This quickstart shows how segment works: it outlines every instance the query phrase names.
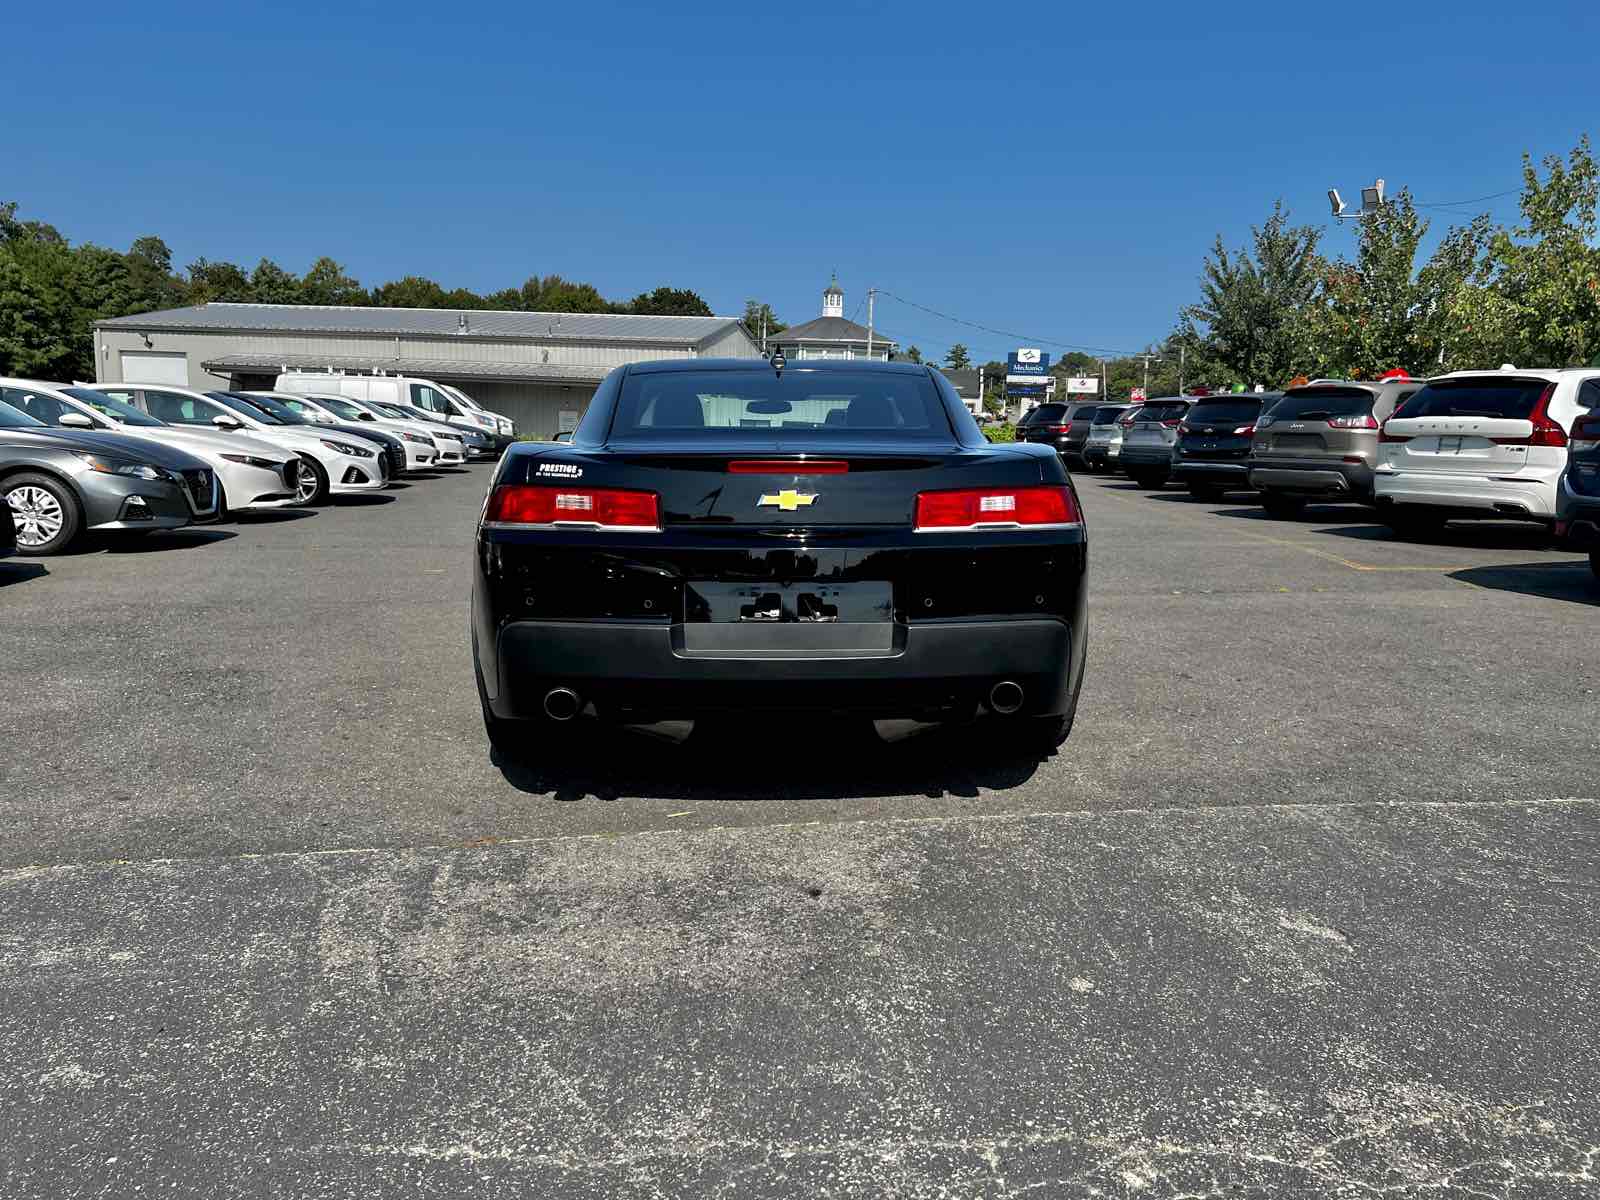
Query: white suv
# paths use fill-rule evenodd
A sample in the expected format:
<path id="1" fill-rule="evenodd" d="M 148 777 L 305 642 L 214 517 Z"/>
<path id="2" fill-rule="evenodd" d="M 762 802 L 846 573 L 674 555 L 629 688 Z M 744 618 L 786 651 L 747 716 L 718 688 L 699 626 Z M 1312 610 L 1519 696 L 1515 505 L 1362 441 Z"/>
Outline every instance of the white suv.
<path id="1" fill-rule="evenodd" d="M 1402 404 L 1383 424 L 1375 473 L 1375 497 L 1382 519 L 1399 533 L 1421 533 L 1454 518 L 1520 519 L 1554 524 L 1558 483 L 1568 464 L 1569 437 L 1574 421 L 1588 410 L 1578 402 L 1583 383 L 1600 377 L 1597 369 L 1519 369 L 1508 364 L 1497 371 L 1462 371 L 1434 378 Z"/>

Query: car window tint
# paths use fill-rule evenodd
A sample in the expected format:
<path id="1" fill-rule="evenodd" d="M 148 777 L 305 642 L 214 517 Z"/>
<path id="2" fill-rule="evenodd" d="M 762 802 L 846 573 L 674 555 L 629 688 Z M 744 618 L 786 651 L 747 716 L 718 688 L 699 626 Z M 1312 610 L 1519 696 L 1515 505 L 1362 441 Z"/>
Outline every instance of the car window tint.
<path id="1" fill-rule="evenodd" d="M 1123 415 L 1126 410 L 1118 407 L 1102 407 L 1096 411 L 1092 423 L 1097 426 L 1113 425 Z"/>
<path id="2" fill-rule="evenodd" d="M 1600 410 L 1600 380 L 1588 380 L 1580 388 L 1577 402 L 1582 407 L 1592 410 Z"/>
<path id="3" fill-rule="evenodd" d="M 1191 425 L 1200 424 L 1234 425 L 1251 422 L 1260 415 L 1261 401 L 1228 401 L 1200 402 L 1188 411 L 1187 419 Z"/>
<path id="4" fill-rule="evenodd" d="M 1474 416 L 1520 420 L 1529 419 L 1539 399 L 1549 385 L 1546 381 L 1534 379 L 1484 379 L 1445 380 L 1428 384 L 1405 405 L 1404 417 L 1408 419 L 1424 417 Z"/>
<path id="5" fill-rule="evenodd" d="M 0 388 L 0 427 L 11 428 L 35 428 L 40 426 L 41 422 L 29 415 L 17 405 L 17 401 L 23 393 L 19 388 Z"/>
<path id="6" fill-rule="evenodd" d="M 1067 406 L 1059 403 L 1050 403 L 1036 406 L 1024 417 L 1022 424 L 1028 425 L 1057 422 L 1067 413 Z"/>
<path id="7" fill-rule="evenodd" d="M 1170 402 L 1150 402 L 1145 404 L 1139 412 L 1137 419 L 1142 422 L 1146 421 L 1157 422 L 1180 418 L 1188 411 L 1190 405 L 1180 401 Z"/>
<path id="8" fill-rule="evenodd" d="M 7 388 L 5 398 L 7 402 L 27 415 L 46 425 L 55 425 L 63 413 L 79 411 L 54 397 L 28 389 Z"/>
<path id="9" fill-rule="evenodd" d="M 1375 400 L 1375 394 L 1365 389 L 1344 387 L 1320 387 L 1291 390 L 1272 408 L 1272 415 L 1275 421 L 1292 420 L 1308 413 L 1325 413 L 1329 416 L 1358 416 L 1372 413 Z"/>
<path id="10" fill-rule="evenodd" d="M 212 424 L 212 418 L 219 414 L 210 405 L 191 397 L 146 389 L 144 393 L 146 407 L 152 416 L 166 423 L 208 426 Z"/>
<path id="11" fill-rule="evenodd" d="M 952 441 L 955 432 L 938 391 L 926 374 L 792 370 L 779 374 L 769 369 L 742 371 L 666 371 L 631 373 L 624 381 L 610 431 L 612 437 L 699 437 L 736 429 L 756 439 L 764 432 L 777 436 L 859 437 L 864 434 L 890 434 L 902 439 Z"/>

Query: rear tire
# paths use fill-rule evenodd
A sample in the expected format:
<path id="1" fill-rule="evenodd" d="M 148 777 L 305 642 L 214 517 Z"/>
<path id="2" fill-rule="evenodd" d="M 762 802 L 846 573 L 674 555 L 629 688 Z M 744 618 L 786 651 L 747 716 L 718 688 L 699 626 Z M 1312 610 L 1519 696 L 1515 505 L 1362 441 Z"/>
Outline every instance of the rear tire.
<path id="1" fill-rule="evenodd" d="M 42 557 L 61 553 L 75 540 L 82 527 L 83 519 L 77 496 L 71 488 L 54 477 L 43 473 L 24 473 L 9 477 L 0 488 L 0 503 L 8 503 L 16 528 L 17 554 Z"/>
<path id="2" fill-rule="evenodd" d="M 1167 481 L 1167 476 L 1163 474 L 1142 472 L 1130 473 L 1134 481 L 1141 489 L 1152 490 L 1158 490 L 1163 488 Z"/>
<path id="3" fill-rule="evenodd" d="M 1222 500 L 1225 494 L 1225 489 L 1214 485 L 1195 483 L 1188 483 L 1188 491 L 1192 498 L 1200 501 L 1211 502 L 1217 502 Z"/>
<path id="4" fill-rule="evenodd" d="M 481 712 L 487 738 L 494 754 L 503 761 L 525 766 L 532 765 L 542 757 L 540 753 L 553 734 L 554 724 L 545 719 L 519 720 L 500 718 L 491 711 L 481 676 L 475 665 L 475 675 L 480 701 Z"/>
<path id="5" fill-rule="evenodd" d="M 1263 493 L 1261 503 L 1267 515 L 1275 519 L 1294 519 L 1300 516 L 1304 510 L 1307 501 L 1301 498 L 1271 493 Z"/>

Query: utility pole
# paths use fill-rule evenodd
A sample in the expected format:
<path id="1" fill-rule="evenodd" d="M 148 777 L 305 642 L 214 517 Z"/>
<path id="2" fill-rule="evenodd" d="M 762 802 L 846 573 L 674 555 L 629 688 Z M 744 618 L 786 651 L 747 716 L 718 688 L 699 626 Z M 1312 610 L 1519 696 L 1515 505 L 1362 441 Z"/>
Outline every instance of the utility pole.
<path id="1" fill-rule="evenodd" d="M 1102 385 L 1100 393 L 1102 401 L 1106 401 L 1109 399 L 1108 392 L 1108 385 L 1106 360 L 1102 358 L 1100 361 L 1101 369 L 1101 379 Z"/>
<path id="2" fill-rule="evenodd" d="M 876 288 L 869 288 L 868 295 L 868 331 L 866 353 L 867 359 L 871 361 L 872 355 L 874 308 Z"/>
<path id="3" fill-rule="evenodd" d="M 764 308 L 762 314 L 760 347 L 762 353 L 765 357 L 767 346 L 767 316 Z"/>
<path id="4" fill-rule="evenodd" d="M 1186 344 L 1180 344 L 1180 356 L 1179 385 L 1178 392 L 1180 396 L 1184 394 L 1184 381 L 1186 350 Z"/>

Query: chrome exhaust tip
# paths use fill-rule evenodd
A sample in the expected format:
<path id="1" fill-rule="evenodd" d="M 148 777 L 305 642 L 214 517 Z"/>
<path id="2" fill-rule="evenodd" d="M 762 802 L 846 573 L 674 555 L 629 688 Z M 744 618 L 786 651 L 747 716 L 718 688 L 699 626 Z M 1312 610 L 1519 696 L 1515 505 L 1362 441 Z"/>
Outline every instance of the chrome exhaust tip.
<path id="1" fill-rule="evenodd" d="M 577 716 L 582 707 L 582 700 L 575 691 L 565 687 L 558 687 L 547 692 L 543 700 L 544 713 L 552 720 L 562 722 L 570 720 Z"/>
<path id="2" fill-rule="evenodd" d="M 1001 715 L 1010 715 L 1018 712 L 1024 703 L 1025 695 L 1021 685 L 1013 681 L 1003 681 L 993 686 L 989 694 L 989 705 L 992 711 Z"/>

